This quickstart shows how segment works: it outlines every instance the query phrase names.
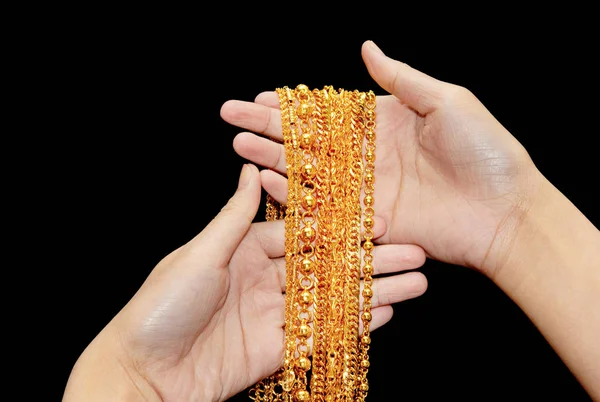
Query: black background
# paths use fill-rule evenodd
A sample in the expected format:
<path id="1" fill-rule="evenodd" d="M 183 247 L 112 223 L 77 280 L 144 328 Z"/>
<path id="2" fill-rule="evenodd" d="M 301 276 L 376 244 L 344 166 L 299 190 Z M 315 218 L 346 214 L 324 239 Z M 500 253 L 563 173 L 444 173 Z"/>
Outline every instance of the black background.
<path id="1" fill-rule="evenodd" d="M 349 20 L 280 13 L 280 17 L 262 21 L 249 16 L 219 19 L 213 11 L 147 9 L 130 11 L 121 19 L 119 10 L 81 18 L 66 29 L 56 26 L 58 40 L 42 44 L 48 50 L 44 62 L 58 72 L 50 86 L 64 97 L 48 124 L 62 133 L 46 140 L 58 149 L 48 171 L 39 171 L 48 184 L 44 235 L 52 245 L 46 257 L 57 267 L 51 274 L 53 297 L 59 303 L 50 319 L 52 337 L 63 346 L 50 351 L 50 361 L 58 362 L 56 392 L 62 394 L 70 369 L 83 349 L 135 292 L 160 259 L 199 232 L 233 194 L 243 160 L 234 153 L 231 143 L 238 130 L 219 119 L 219 108 L 228 99 L 252 100 L 262 91 L 304 83 L 311 87 L 332 86 L 383 93 L 369 76 L 359 54 L 362 41 L 372 38 L 387 54 L 437 78 L 468 87 L 528 150 L 539 169 L 598 226 L 600 217 L 596 192 L 598 167 L 591 141 L 597 134 L 597 48 L 590 29 L 576 17 L 556 15 L 544 24 L 509 18 L 492 27 L 485 17 L 440 25 L 417 15 L 396 15 L 386 9 L 374 19 L 361 18 L 360 10 Z M 396 305 L 393 321 L 373 334 L 370 401 L 497 400 L 540 400 L 585 401 L 590 399 L 526 316 L 486 278 L 472 271 L 428 260 L 421 270 L 429 278 L 429 288 L 423 297 Z M 58 239 L 53 236 L 57 226 L 67 234 Z"/>

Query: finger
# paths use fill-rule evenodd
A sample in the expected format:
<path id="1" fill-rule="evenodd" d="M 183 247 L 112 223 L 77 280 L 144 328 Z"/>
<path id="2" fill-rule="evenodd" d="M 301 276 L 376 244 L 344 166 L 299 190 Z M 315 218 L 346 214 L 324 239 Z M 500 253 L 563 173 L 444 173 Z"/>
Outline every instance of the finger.
<path id="1" fill-rule="evenodd" d="M 225 266 L 240 243 L 250 228 L 259 206 L 261 197 L 261 189 L 259 171 L 254 165 L 246 164 L 242 169 L 237 190 L 219 214 L 208 224 L 204 230 L 188 243 L 188 247 L 196 254 L 202 254 L 204 261 L 209 261 L 216 266 Z"/>
<path id="2" fill-rule="evenodd" d="M 377 278 L 373 280 L 372 289 L 373 295 L 371 301 L 373 307 L 389 305 L 407 300 L 420 296 L 427 290 L 427 279 L 421 272 L 410 272 L 408 273 L 381 278 Z M 361 296 L 364 287 L 364 282 L 361 281 Z M 363 298 L 361 297 L 361 308 L 362 310 Z"/>
<path id="3" fill-rule="evenodd" d="M 286 173 L 285 149 L 282 145 L 271 140 L 248 132 L 242 132 L 235 137 L 233 143 L 234 150 L 242 157 L 255 163 L 275 170 L 282 173 Z"/>
<path id="4" fill-rule="evenodd" d="M 421 267 L 424 263 L 426 259 L 423 249 L 415 245 L 410 245 L 378 245 L 373 250 L 373 275 L 388 274 Z M 408 297 L 415 292 L 424 292 L 427 286 L 427 282 L 425 276 L 420 273 L 391 276 L 386 278 L 376 278 L 373 283 L 374 300 L 378 305 L 389 300 L 394 300 L 398 297 Z M 279 258 L 274 258 L 273 262 L 277 268 L 283 292 L 285 288 L 286 267 L 285 258 L 281 257 Z M 284 246 L 282 245 L 281 250 L 277 249 L 283 256 Z M 279 239 L 273 239 L 273 243 L 279 243 Z M 400 292 L 394 297 L 393 291 Z"/>
<path id="5" fill-rule="evenodd" d="M 235 100 L 231 100 L 224 103 L 220 112 L 222 118 L 227 122 L 233 125 L 280 140 L 283 140 L 281 124 L 281 117 L 279 108 L 274 108 L 255 103 Z"/>
<path id="6" fill-rule="evenodd" d="M 371 332 L 381 327 L 390 321 L 393 315 L 393 307 L 389 305 L 379 307 L 371 309 L 372 319 L 369 328 Z M 363 325 L 361 320 L 359 324 L 359 333 L 363 333 Z"/>
<path id="7" fill-rule="evenodd" d="M 266 92 L 261 92 L 255 99 L 255 103 L 261 104 L 275 109 L 280 110 L 280 105 L 279 98 L 278 94 L 274 91 L 270 91 Z"/>
<path id="8" fill-rule="evenodd" d="M 441 95 L 446 83 L 435 79 L 417 70 L 412 68 L 406 64 L 392 59 L 388 57 L 371 41 L 366 41 L 362 47 L 362 55 L 370 75 L 381 87 L 395 96 L 401 101 L 418 112 L 424 115 L 430 113 L 436 109 L 442 99 Z"/>
<path id="9" fill-rule="evenodd" d="M 273 263 L 277 271 L 280 282 L 281 287 L 281 291 L 284 292 L 286 291 L 286 262 L 284 257 L 279 257 L 281 258 L 276 258 L 272 260 Z"/>
<path id="10" fill-rule="evenodd" d="M 278 202 L 285 205 L 287 202 L 287 178 L 271 170 L 261 170 L 261 181 L 264 189 L 268 193 Z M 373 239 L 376 239 L 382 236 L 386 233 L 387 227 L 386 221 L 382 217 L 374 216 L 374 223 L 373 230 L 374 234 Z"/>
<path id="11" fill-rule="evenodd" d="M 284 256 L 285 252 L 285 224 L 284 220 L 276 220 L 274 221 L 268 221 L 253 223 L 251 229 L 251 233 L 255 235 L 265 254 L 270 258 L 276 258 Z"/>
<path id="12" fill-rule="evenodd" d="M 260 172 L 262 186 L 267 193 L 271 195 L 275 200 L 281 204 L 287 204 L 287 191 L 288 187 L 287 182 L 287 178 L 271 170 L 265 169 Z"/>
<path id="13" fill-rule="evenodd" d="M 425 263 L 426 259 L 424 250 L 418 246 L 410 244 L 390 244 L 388 245 L 377 245 L 373 250 L 373 275 L 388 274 L 419 268 Z"/>

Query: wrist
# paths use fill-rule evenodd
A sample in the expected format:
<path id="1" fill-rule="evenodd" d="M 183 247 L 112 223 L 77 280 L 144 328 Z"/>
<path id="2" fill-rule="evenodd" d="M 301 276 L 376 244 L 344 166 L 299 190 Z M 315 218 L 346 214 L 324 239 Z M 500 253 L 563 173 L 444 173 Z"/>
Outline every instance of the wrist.
<path id="1" fill-rule="evenodd" d="M 162 401 L 161 397 L 153 387 L 135 368 L 126 354 L 121 349 L 117 336 L 110 334 L 106 327 L 90 344 L 84 351 L 77 361 L 71 373 L 64 393 L 63 402 L 80 401 L 125 401 L 129 402 L 140 401 Z"/>
<path id="2" fill-rule="evenodd" d="M 514 237 L 507 242 L 509 251 L 491 279 L 523 310 L 591 396 L 600 398 L 600 349 L 597 344 L 600 331 L 600 315 L 597 308 L 600 294 L 600 277 L 598 269 L 600 258 L 600 231 L 557 189 L 548 182 L 539 193 L 529 209 L 523 216 Z"/>
<path id="3" fill-rule="evenodd" d="M 496 265 L 487 270 L 491 279 L 498 285 L 508 291 L 522 287 L 522 281 L 548 275 L 548 269 L 569 271 L 573 265 L 586 264 L 586 259 L 594 259 L 587 253 L 594 252 L 598 242 L 600 233 L 586 217 L 553 185 L 540 175 L 542 180 L 530 202 L 505 228 L 507 235 L 496 244 L 500 257 L 495 260 Z"/>
<path id="4" fill-rule="evenodd" d="M 503 271 L 508 270 L 513 266 L 511 259 L 522 244 L 523 238 L 529 239 L 532 230 L 544 230 L 538 226 L 536 221 L 539 215 L 540 204 L 548 200 L 548 197 L 554 197 L 552 184 L 533 166 L 528 166 L 521 179 L 519 189 L 510 196 L 510 207 L 500 219 L 493 235 L 492 240 L 487 249 L 482 260 L 472 266 L 496 283 L 496 278 L 503 276 Z"/>

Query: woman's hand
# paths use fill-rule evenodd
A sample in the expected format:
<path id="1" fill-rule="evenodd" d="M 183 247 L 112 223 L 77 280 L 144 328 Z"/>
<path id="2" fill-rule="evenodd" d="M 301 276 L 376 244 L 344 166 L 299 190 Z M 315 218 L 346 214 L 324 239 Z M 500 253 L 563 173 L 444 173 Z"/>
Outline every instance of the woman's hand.
<path id="1" fill-rule="evenodd" d="M 125 307 L 104 329 L 88 347 L 79 359 L 71 374 L 64 397 L 64 401 L 149 400 L 173 401 L 194 400 L 210 401 L 224 400 L 276 371 L 283 361 L 285 268 L 284 251 L 284 221 L 252 223 L 260 203 L 261 185 L 259 172 L 254 165 L 244 166 L 237 192 L 214 220 L 195 238 L 166 257 L 158 264 L 142 287 Z M 421 295 L 428 285 L 422 273 L 411 272 L 404 274 L 375 279 L 374 288 L 372 328 L 377 328 L 390 320 L 393 311 L 390 304 Z M 377 273 L 392 273 L 421 266 L 426 259 L 422 248 L 410 245 L 388 245 L 375 247 L 374 268 Z"/>
<path id="2" fill-rule="evenodd" d="M 435 79 L 387 57 L 371 41 L 363 45 L 363 57 L 372 77 L 392 95 L 377 97 L 375 210 L 386 233 L 378 241 L 382 243 L 408 243 L 421 245 L 431 257 L 454 264 L 475 267 L 491 277 L 504 264 L 520 222 L 536 194 L 542 178 L 523 147 L 486 109 L 468 90 Z M 239 155 L 271 169 L 262 173 L 265 189 L 279 201 L 286 201 L 286 180 L 275 172 L 285 174 L 286 164 L 282 145 L 245 131 L 235 138 L 234 147 Z M 282 139 L 278 97 L 274 92 L 260 94 L 254 102 L 229 101 L 221 109 L 222 118 L 232 124 L 277 139 Z"/>

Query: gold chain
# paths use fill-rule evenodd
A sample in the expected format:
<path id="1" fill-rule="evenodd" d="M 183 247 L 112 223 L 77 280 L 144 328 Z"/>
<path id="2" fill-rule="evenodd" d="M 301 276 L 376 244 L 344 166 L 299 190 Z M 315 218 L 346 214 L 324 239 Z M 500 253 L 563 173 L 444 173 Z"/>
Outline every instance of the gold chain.
<path id="1" fill-rule="evenodd" d="M 363 202 L 364 206 L 363 215 L 364 239 L 363 248 L 364 252 L 363 279 L 363 312 L 362 316 L 363 330 L 360 342 L 360 368 L 357 401 L 365 401 L 368 389 L 367 371 L 370 365 L 368 353 L 370 342 L 370 324 L 372 317 L 371 310 L 373 271 L 372 263 L 373 259 L 372 251 L 374 246 L 372 241 L 374 234 L 373 230 L 374 224 L 374 210 L 373 206 L 374 202 L 375 158 L 375 111 L 376 101 L 373 91 L 361 96 L 361 104 L 364 118 L 366 143 L 364 157 L 365 161 L 364 178 L 364 194 Z"/>
<path id="2" fill-rule="evenodd" d="M 343 401 L 364 401 L 368 391 L 368 380 L 372 288 L 375 137 L 375 95 L 371 92 L 336 90 L 332 86 L 311 90 L 302 84 L 293 89 L 278 87 L 288 182 L 287 205 L 280 204 L 267 195 L 266 220 L 285 219 L 286 300 L 285 311 L 285 348 L 283 366 L 278 372 L 258 383 L 250 392 L 251 399 L 264 402 Z M 362 314 L 360 303 L 361 264 L 363 277 Z M 365 194 L 361 203 L 361 191 Z M 358 330 L 362 323 L 362 335 Z M 363 234 L 361 242 L 361 222 Z"/>

